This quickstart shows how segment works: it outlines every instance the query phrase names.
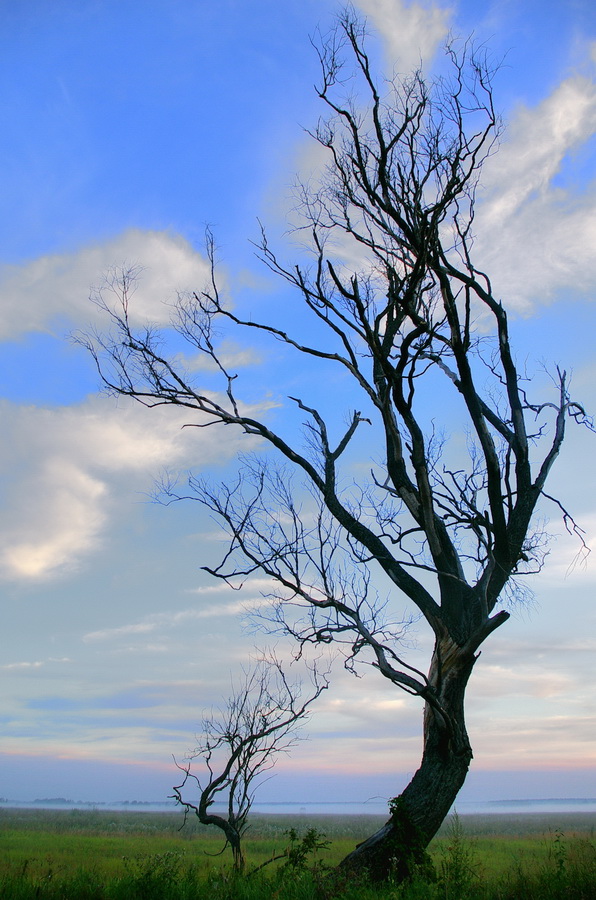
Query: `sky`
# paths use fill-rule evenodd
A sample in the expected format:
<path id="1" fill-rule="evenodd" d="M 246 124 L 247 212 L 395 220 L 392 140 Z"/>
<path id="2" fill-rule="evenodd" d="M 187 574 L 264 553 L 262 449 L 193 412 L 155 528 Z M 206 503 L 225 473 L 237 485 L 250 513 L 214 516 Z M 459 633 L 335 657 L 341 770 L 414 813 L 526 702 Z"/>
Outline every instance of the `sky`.
<path id="1" fill-rule="evenodd" d="M 307 178 L 317 161 L 308 133 L 322 112 L 314 90 L 318 66 L 310 37 L 328 31 L 341 5 L 329 0 L 23 0 L 0 0 L 1 209 L 0 224 L 0 574 L 3 607 L 0 652 L 0 797 L 24 800 L 60 796 L 83 800 L 164 800 L 177 780 L 172 758 L 192 749 L 203 712 L 224 699 L 257 644 L 272 638 L 253 634 L 244 614 L 268 586 L 254 578 L 240 595 L 211 580 L 200 568 L 214 562 L 222 545 L 217 526 L 197 503 L 163 506 L 150 500 L 162 472 L 193 472 L 217 479 L 233 478 L 238 453 L 255 448 L 230 431 L 183 429 L 186 418 L 172 409 L 151 410 L 103 395 L 90 357 L 68 335 L 102 323 L 90 299 L 114 266 L 140 266 L 134 316 L 163 325 L 176 293 L 202 287 L 207 272 L 203 241 L 206 224 L 214 230 L 225 289 L 240 309 L 266 317 L 282 307 L 299 318 L 297 300 L 254 258 L 260 220 L 284 247 L 296 173 Z M 495 80 L 496 101 L 506 124 L 499 151 L 488 163 L 478 199 L 476 253 L 510 312 L 519 356 L 572 369 L 574 394 L 595 411 L 596 248 L 596 9 L 591 0 L 464 0 L 448 3 L 360 0 L 354 6 L 368 21 L 374 54 L 387 71 L 408 72 L 422 61 L 427 70 L 448 34 L 474 35 L 502 64 Z M 596 554 L 577 562 L 577 544 L 552 516 L 553 543 L 544 570 L 532 583 L 533 601 L 514 608 L 511 620 L 488 639 L 468 691 L 468 723 L 475 759 L 462 799 L 596 797 Z M 338 667 L 299 744 L 262 790 L 262 799 L 360 800 L 399 792 L 419 763 L 422 707 L 370 671 L 356 679 Z M 299 390 L 305 400 L 321 387 L 316 370 L 292 368 L 282 353 L 247 340 L 229 348 L 254 404 L 274 408 L 279 421 L 295 416 L 287 397 Z M 592 547 L 596 542 L 595 436 L 575 428 L 570 434 L 549 486 L 574 514 Z M 419 634 L 420 655 L 428 654 L 428 637 Z"/>

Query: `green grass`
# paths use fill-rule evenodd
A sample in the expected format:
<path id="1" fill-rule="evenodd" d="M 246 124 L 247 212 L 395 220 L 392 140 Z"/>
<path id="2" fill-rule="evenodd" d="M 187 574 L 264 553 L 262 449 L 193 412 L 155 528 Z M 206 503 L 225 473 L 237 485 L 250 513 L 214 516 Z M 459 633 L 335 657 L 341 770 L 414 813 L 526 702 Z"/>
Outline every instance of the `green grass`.
<path id="1" fill-rule="evenodd" d="M 0 810 L 0 900 L 202 900 L 263 900 L 464 900 L 593 900 L 596 896 L 596 842 L 593 831 L 596 816 L 585 814 L 468 816 L 447 824 L 430 847 L 438 877 L 434 883 L 375 886 L 331 873 L 330 868 L 383 821 L 381 816 L 254 816 L 245 843 L 249 871 L 288 845 L 287 831 L 291 826 L 302 832 L 312 826 L 332 840 L 330 850 L 319 853 L 306 870 L 290 871 L 280 863 L 250 877 L 238 878 L 232 873 L 229 851 L 215 856 L 223 845 L 218 833 L 192 821 L 181 831 L 182 816 L 177 813 L 33 810 Z"/>
<path id="2" fill-rule="evenodd" d="M 26 862 L 28 871 L 37 875 L 51 864 L 55 872 L 69 874 L 91 865 L 98 874 L 108 877 L 119 876 L 132 859 L 168 853 L 179 853 L 185 868 L 196 865 L 205 869 L 218 868 L 230 863 L 229 850 L 222 856 L 216 856 L 224 845 L 218 829 L 205 827 L 191 818 L 182 829 L 183 819 L 181 813 L 157 813 L 27 809 L 23 810 L 0 810 L 0 873 L 21 868 Z M 367 816 L 316 816 L 308 819 L 290 815 L 254 816 L 245 839 L 245 848 L 249 866 L 256 866 L 282 851 L 289 841 L 285 833 L 293 825 L 303 830 L 311 824 L 333 841 L 330 851 L 320 855 L 327 864 L 334 865 L 353 848 L 356 843 L 369 835 L 384 821 L 383 817 Z"/>

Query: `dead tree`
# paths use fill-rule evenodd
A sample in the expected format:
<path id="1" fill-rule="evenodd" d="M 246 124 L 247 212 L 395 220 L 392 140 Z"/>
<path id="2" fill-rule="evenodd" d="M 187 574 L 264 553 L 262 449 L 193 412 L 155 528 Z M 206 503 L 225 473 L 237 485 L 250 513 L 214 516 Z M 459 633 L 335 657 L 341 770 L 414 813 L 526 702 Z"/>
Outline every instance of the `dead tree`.
<path id="1" fill-rule="evenodd" d="M 184 763 L 175 763 L 184 774 L 182 782 L 173 787 L 173 798 L 185 808 L 185 816 L 194 813 L 202 824 L 216 826 L 224 833 L 226 845 L 231 847 L 235 870 L 243 871 L 245 862 L 242 843 L 255 793 L 266 772 L 272 769 L 279 754 L 288 752 L 299 739 L 298 730 L 308 716 L 310 706 L 328 686 L 327 677 L 315 667 L 310 668 L 313 690 L 306 699 L 302 699 L 302 684 L 298 681 L 290 682 L 276 656 L 264 655 L 245 673 L 242 682 L 234 690 L 224 709 L 214 711 L 203 719 L 197 747 L 188 754 Z M 192 771 L 193 763 L 200 759 L 207 774 L 203 780 Z M 225 804 L 225 812 L 215 813 L 211 807 L 218 802 Z M 198 799 L 190 799 L 188 791 L 198 787 Z"/>
<path id="2" fill-rule="evenodd" d="M 535 524 L 538 503 L 551 501 L 544 487 L 564 440 L 568 420 L 589 424 L 581 406 L 570 398 L 567 373 L 554 370 L 552 391 L 531 384 L 519 370 L 510 341 L 506 302 L 495 296 L 489 275 L 477 269 L 472 257 L 475 196 L 484 160 L 496 151 L 500 125 L 493 104 L 490 62 L 467 44 L 446 47 L 445 74 L 429 81 L 419 72 L 390 82 L 374 75 L 361 24 L 348 12 L 319 50 L 322 74 L 319 95 L 329 114 L 313 134 L 327 155 L 328 166 L 318 187 L 301 187 L 301 239 L 309 243 L 310 261 L 284 265 L 263 234 L 259 257 L 294 289 L 303 314 L 288 328 L 231 308 L 218 294 L 213 239 L 206 241 L 213 266 L 212 283 L 194 296 L 180 299 L 172 324 L 194 349 L 209 357 L 222 378 L 221 393 L 205 389 L 166 351 L 168 337 L 130 327 L 126 279 L 116 307 L 99 297 L 111 317 L 114 332 L 88 340 L 106 388 L 150 406 L 169 404 L 188 409 L 189 423 L 204 427 L 223 423 L 260 439 L 273 451 L 265 460 L 247 460 L 237 482 L 217 487 L 191 478 L 191 492 L 219 516 L 231 540 L 221 565 L 207 571 L 224 580 L 260 572 L 278 582 L 274 622 L 299 643 L 332 643 L 345 651 L 348 667 L 365 660 L 396 687 L 420 698 L 424 705 L 423 760 L 383 828 L 349 855 L 343 863 L 385 878 L 397 855 L 408 856 L 407 833 L 415 846 L 424 847 L 435 834 L 465 780 L 472 756 L 464 715 L 464 695 L 482 643 L 510 617 L 506 607 L 524 575 L 541 570 L 547 536 Z M 325 376 L 316 399 L 291 398 L 305 417 L 306 443 L 266 417 L 252 416 L 217 348 L 225 327 L 272 338 L 305 364 L 324 366 L 351 381 L 352 410 L 345 425 L 323 414 Z M 398 612 L 405 598 L 433 633 L 434 647 L 428 670 L 414 664 L 402 639 L 409 619 Z M 364 428 L 371 451 L 370 477 L 346 477 L 346 465 Z M 302 513 L 303 483 L 308 486 L 311 509 Z M 390 585 L 385 598 L 374 595 L 374 582 Z M 559 502 L 553 503 L 571 530 L 576 527 Z M 287 468 L 275 469 L 275 453 Z"/>

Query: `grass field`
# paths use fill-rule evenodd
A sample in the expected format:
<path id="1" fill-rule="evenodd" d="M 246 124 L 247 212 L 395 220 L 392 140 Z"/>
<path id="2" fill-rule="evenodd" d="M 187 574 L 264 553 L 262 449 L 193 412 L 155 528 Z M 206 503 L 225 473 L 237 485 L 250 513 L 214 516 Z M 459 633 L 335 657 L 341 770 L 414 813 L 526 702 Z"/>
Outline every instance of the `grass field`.
<path id="1" fill-rule="evenodd" d="M 579 900 L 596 899 L 596 816 L 589 813 L 468 816 L 448 822 L 430 848 L 438 877 L 432 882 L 376 886 L 329 874 L 331 869 L 357 842 L 370 834 L 384 819 L 375 816 L 293 815 L 254 816 L 245 842 L 248 872 L 288 847 L 288 828 L 301 832 L 314 827 L 331 841 L 330 847 L 309 860 L 306 867 L 292 867 L 284 860 L 241 879 L 232 873 L 229 851 L 216 855 L 222 846 L 220 835 L 192 820 L 181 830 L 181 814 L 127 811 L 0 809 L 0 899 L 25 900 L 32 898 L 60 898 L 64 900 L 219 900 L 236 898 L 281 900 L 297 898 L 363 900 L 374 898 L 393 900 L 474 900 L 523 900 L 527 898 Z"/>

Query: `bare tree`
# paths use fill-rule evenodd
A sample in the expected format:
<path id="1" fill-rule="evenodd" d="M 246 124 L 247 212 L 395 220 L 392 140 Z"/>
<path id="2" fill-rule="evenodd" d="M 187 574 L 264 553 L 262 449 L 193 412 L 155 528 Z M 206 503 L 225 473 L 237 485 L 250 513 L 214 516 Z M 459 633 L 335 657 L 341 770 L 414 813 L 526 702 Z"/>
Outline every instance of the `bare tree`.
<path id="1" fill-rule="evenodd" d="M 191 424 L 235 426 L 274 450 L 287 468 L 276 469 L 271 459 L 247 459 L 236 483 L 216 487 L 192 478 L 188 495 L 200 499 L 220 518 L 231 539 L 223 561 L 209 572 L 228 581 L 260 571 L 276 581 L 274 625 L 304 644 L 332 642 L 344 650 L 348 667 L 367 660 L 384 679 L 424 701 L 423 754 L 420 767 L 393 807 L 389 822 L 345 859 L 344 866 L 365 867 L 378 878 L 386 877 L 397 854 L 410 853 L 402 835 L 409 834 L 412 847 L 429 844 L 465 780 L 472 756 L 464 715 L 464 694 L 482 643 L 510 617 L 505 607 L 526 574 L 540 571 L 548 537 L 535 523 L 538 501 L 553 501 L 544 489 L 570 420 L 590 425 L 582 407 L 570 398 L 567 373 L 557 369 L 552 376 L 553 391 L 530 396 L 533 386 L 518 368 L 511 345 L 506 307 L 494 293 L 490 278 L 472 261 L 475 195 L 484 161 L 496 151 L 500 125 L 493 103 L 490 61 L 468 44 L 446 47 L 445 75 L 428 81 L 420 72 L 390 82 L 373 74 L 361 23 L 348 11 L 319 48 L 322 76 L 318 93 L 329 114 L 313 134 L 328 156 L 328 166 L 319 187 L 299 187 L 303 237 L 309 244 L 310 262 L 285 266 L 263 235 L 259 250 L 265 264 L 294 288 L 303 305 L 303 320 L 289 329 L 235 312 L 218 293 L 213 239 L 207 235 L 213 282 L 200 293 L 179 300 L 172 324 L 191 346 L 210 358 L 222 378 L 221 394 L 203 389 L 164 348 L 158 333 L 136 331 L 129 323 L 126 279 L 120 283 L 118 307 L 99 299 L 111 316 L 114 332 L 88 341 L 106 387 L 149 406 L 168 404 L 188 408 Z M 340 371 L 351 382 L 354 408 L 343 427 L 321 413 L 324 380 L 317 399 L 291 398 L 305 417 L 306 444 L 250 414 L 217 348 L 224 326 L 271 337 L 302 359 Z M 413 665 L 403 641 L 409 618 L 394 611 L 405 598 L 430 629 L 435 642 L 428 669 Z M 373 448 L 370 477 L 345 476 L 362 428 Z M 559 501 L 553 503 L 570 530 L 579 531 Z M 372 587 L 381 580 L 390 585 L 388 596 L 379 598 Z M 304 484 L 308 486 L 311 507 L 304 513 Z"/>
<path id="2" fill-rule="evenodd" d="M 193 811 L 203 825 L 214 825 L 224 832 L 226 843 L 232 850 L 235 870 L 243 871 L 245 863 L 241 839 L 248 826 L 248 817 L 256 791 L 266 772 L 272 769 L 279 754 L 288 752 L 299 739 L 298 730 L 307 717 L 311 705 L 328 686 L 327 677 L 314 666 L 310 668 L 312 679 L 312 693 L 302 700 L 302 684 L 298 681 L 289 681 L 278 659 L 270 654 L 261 656 L 250 670 L 245 671 L 243 680 L 234 690 L 225 708 L 213 712 L 203 720 L 196 748 L 189 753 L 184 763 L 175 763 L 184 774 L 182 782 L 173 788 L 175 800 L 185 808 L 185 817 Z M 191 770 L 195 760 L 201 760 L 206 771 L 204 781 Z M 225 814 L 215 813 L 211 808 L 217 801 L 226 805 Z M 188 795 L 189 786 L 198 788 L 198 800 L 191 800 Z"/>

